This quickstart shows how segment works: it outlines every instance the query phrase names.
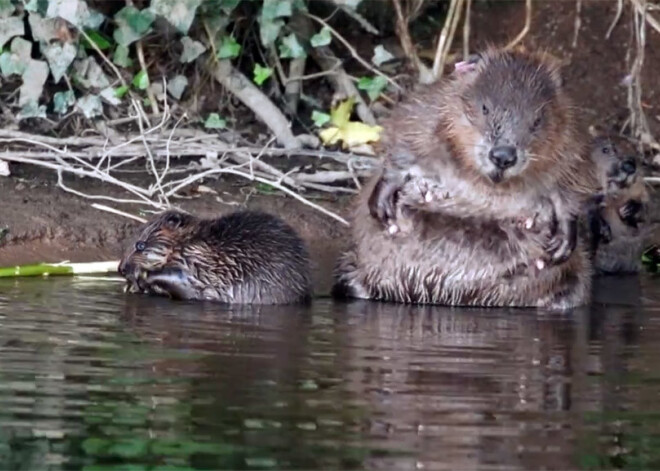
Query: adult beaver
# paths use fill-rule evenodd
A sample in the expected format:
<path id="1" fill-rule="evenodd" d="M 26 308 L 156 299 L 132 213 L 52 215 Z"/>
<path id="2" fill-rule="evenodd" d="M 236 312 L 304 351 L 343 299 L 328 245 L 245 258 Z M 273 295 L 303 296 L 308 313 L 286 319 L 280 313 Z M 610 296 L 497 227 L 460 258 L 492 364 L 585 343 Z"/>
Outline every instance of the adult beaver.
<path id="1" fill-rule="evenodd" d="M 534 306 L 564 309 L 583 304 L 589 300 L 591 262 L 577 236 L 577 218 L 587 198 L 598 187 L 573 114 L 573 107 L 564 90 L 558 62 L 547 54 L 491 49 L 481 54 L 459 73 L 416 94 L 394 112 L 383 128 L 385 168 L 359 195 L 353 215 L 352 234 L 353 247 L 338 261 L 334 294 L 390 301 L 488 306 Z M 396 238 L 383 229 L 383 222 L 397 220 L 404 213 L 410 230 Z M 414 191 L 423 185 L 429 185 L 433 191 Z"/>
<path id="2" fill-rule="evenodd" d="M 164 295 L 177 299 L 208 300 L 240 304 L 284 304 L 310 301 L 312 293 L 309 258 L 305 244 L 292 228 L 274 216 L 259 212 L 238 212 L 215 219 L 202 219 L 177 211 L 170 210 L 162 213 L 146 224 L 125 254 L 119 265 L 119 273 L 126 278 L 128 291 Z"/>
<path id="3" fill-rule="evenodd" d="M 603 190 L 597 201 L 587 213 L 587 217 L 594 268 L 599 273 L 635 273 L 641 269 L 641 259 L 645 244 L 653 226 L 648 220 L 649 195 L 643 179 L 640 162 L 634 150 L 624 140 L 606 136 L 598 136 L 592 141 L 591 156 L 596 166 Z"/>

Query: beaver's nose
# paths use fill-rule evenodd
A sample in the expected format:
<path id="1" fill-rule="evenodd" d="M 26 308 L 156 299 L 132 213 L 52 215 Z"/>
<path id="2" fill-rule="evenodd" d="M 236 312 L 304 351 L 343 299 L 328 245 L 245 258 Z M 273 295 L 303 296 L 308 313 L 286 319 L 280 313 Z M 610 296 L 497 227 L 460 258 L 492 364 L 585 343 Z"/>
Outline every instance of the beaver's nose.
<path id="1" fill-rule="evenodd" d="M 512 166 L 516 163 L 517 159 L 517 155 L 516 148 L 512 146 L 496 146 L 491 149 L 489 153 L 489 158 L 499 169 L 504 170 Z"/>
<path id="2" fill-rule="evenodd" d="M 635 173 L 636 169 L 636 164 L 634 160 L 635 159 L 630 158 L 625 160 L 621 163 L 621 170 L 629 175 L 633 175 Z"/>
<path id="3" fill-rule="evenodd" d="M 119 265 L 118 268 L 118 272 L 120 275 L 125 277 L 127 273 L 132 272 L 130 264 L 126 261 L 122 260 Z"/>

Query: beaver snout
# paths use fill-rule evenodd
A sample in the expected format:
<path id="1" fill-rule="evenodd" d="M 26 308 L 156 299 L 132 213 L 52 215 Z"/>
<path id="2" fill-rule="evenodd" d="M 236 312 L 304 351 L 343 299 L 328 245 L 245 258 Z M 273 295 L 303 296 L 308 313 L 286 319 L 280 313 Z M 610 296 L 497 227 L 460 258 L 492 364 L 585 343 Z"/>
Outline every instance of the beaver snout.
<path id="1" fill-rule="evenodd" d="M 134 267 L 126 260 L 121 260 L 119 265 L 118 268 L 118 273 L 122 276 L 126 277 L 127 273 L 131 273 L 134 271 Z"/>
<path id="2" fill-rule="evenodd" d="M 628 175 L 633 175 L 636 171 L 636 164 L 634 160 L 635 159 L 630 158 L 628 159 L 627 159 L 622 162 L 620 167 L 622 171 Z"/>
<path id="3" fill-rule="evenodd" d="M 517 158 L 517 152 L 515 147 L 503 145 L 504 146 L 497 146 L 492 148 L 489 153 L 489 159 L 494 163 L 497 168 L 501 170 L 505 170 L 511 167 L 516 164 Z"/>

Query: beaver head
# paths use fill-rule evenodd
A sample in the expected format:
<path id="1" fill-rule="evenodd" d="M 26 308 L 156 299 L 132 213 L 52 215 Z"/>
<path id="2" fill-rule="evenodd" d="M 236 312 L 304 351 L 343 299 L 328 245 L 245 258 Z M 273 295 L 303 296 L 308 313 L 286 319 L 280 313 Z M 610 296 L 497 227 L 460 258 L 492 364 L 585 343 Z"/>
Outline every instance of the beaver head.
<path id="1" fill-rule="evenodd" d="M 490 49 L 466 62 L 454 74 L 447 106 L 450 119 L 441 125 L 447 126 L 452 145 L 461 164 L 496 183 L 531 174 L 530 169 L 538 174 L 551 170 L 555 162 L 566 157 L 562 154 L 566 131 L 570 126 L 570 109 L 563 92 L 563 84 L 558 61 L 547 54 Z"/>
<path id="2" fill-rule="evenodd" d="M 147 288 L 142 285 L 143 275 L 147 272 L 160 269 L 167 263 L 176 258 L 178 253 L 177 248 L 185 242 L 188 232 L 186 228 L 191 226 L 197 220 L 192 216 L 178 211 L 170 210 L 160 214 L 146 224 L 138 236 L 127 249 L 118 267 L 118 272 L 127 279 L 129 291 L 143 291 Z"/>
<path id="3" fill-rule="evenodd" d="M 609 194 L 614 194 L 631 187 L 639 180 L 639 164 L 637 156 L 626 145 L 623 141 L 616 143 L 612 138 L 605 136 L 600 136 L 593 139 L 591 146 L 591 156 L 596 166 L 601 185 L 604 191 Z"/>

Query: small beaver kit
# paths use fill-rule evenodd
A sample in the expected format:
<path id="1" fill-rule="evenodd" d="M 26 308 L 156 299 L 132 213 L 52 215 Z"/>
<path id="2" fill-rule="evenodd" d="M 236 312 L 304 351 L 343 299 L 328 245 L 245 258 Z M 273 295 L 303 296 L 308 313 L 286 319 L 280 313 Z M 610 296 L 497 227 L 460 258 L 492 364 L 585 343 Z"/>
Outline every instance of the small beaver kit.
<path id="1" fill-rule="evenodd" d="M 175 299 L 208 300 L 234 304 L 283 304 L 308 302 L 312 294 L 310 265 L 307 248 L 302 240 L 290 226 L 274 216 L 259 212 L 238 212 L 215 219 L 202 219 L 177 211 L 166 211 L 144 225 L 120 262 L 119 273 L 127 279 L 127 291 L 168 296 Z"/>
<path id="2" fill-rule="evenodd" d="M 598 136 L 591 142 L 591 156 L 596 166 L 601 183 L 602 191 L 591 204 L 586 216 L 586 222 L 595 271 L 602 274 L 615 273 L 633 273 L 641 270 L 641 260 L 647 238 L 650 234 L 653 225 L 648 221 L 648 213 L 649 195 L 643 179 L 641 162 L 633 148 L 624 139 L 607 136 Z"/>
<path id="3" fill-rule="evenodd" d="M 587 200 L 598 189 L 594 168 L 585 151 L 585 140 L 573 115 L 574 107 L 565 92 L 558 61 L 547 54 L 490 49 L 461 64 L 451 76 L 414 94 L 398 107 L 384 124 L 382 147 L 385 168 L 359 194 L 352 219 L 352 248 L 341 257 L 336 272 L 335 295 L 402 302 L 484 306 L 532 306 L 565 309 L 588 303 L 591 283 L 591 264 L 586 250 L 577 234 L 577 220 Z"/>

